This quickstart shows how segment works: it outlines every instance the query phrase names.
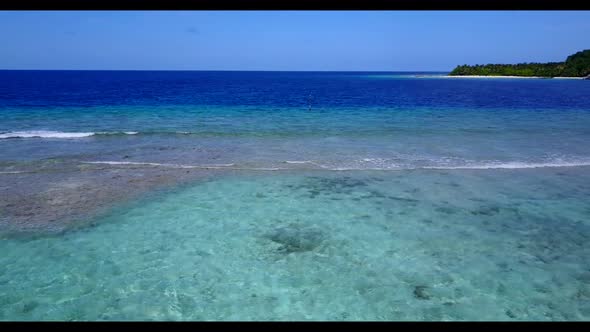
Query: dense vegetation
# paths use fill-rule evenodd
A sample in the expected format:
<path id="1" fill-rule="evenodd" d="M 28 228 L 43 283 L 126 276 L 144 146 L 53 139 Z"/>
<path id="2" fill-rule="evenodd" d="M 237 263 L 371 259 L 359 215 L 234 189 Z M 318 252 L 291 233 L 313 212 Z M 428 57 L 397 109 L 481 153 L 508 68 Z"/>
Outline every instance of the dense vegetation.
<path id="1" fill-rule="evenodd" d="M 448 75 L 459 75 L 502 76 L 521 76 L 530 77 L 534 76 L 543 77 L 584 77 L 590 75 L 590 50 L 584 50 L 569 56 L 565 62 L 537 63 L 503 64 L 498 64 L 476 65 L 472 66 L 466 65 L 458 66 Z"/>

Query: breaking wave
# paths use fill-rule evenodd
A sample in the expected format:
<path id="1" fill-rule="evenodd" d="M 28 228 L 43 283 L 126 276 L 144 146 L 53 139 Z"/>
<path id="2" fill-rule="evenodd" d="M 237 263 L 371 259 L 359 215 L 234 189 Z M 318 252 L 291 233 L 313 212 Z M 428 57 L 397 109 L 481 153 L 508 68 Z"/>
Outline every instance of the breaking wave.
<path id="1" fill-rule="evenodd" d="M 7 139 L 30 138 L 42 138 L 65 139 L 69 139 L 84 138 L 99 135 L 136 135 L 140 133 L 135 131 L 115 132 L 65 132 L 55 131 L 35 130 L 33 131 L 19 131 L 0 133 L 0 139 Z"/>

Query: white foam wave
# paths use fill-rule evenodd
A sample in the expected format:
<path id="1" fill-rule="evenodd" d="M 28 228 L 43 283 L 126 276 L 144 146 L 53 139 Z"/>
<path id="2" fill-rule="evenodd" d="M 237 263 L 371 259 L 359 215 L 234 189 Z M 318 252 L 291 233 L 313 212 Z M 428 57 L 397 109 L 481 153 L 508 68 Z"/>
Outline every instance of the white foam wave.
<path id="1" fill-rule="evenodd" d="M 337 162 L 324 165 L 315 164 L 323 168 L 335 171 L 377 170 L 384 171 L 392 171 L 418 169 L 438 169 L 442 170 L 479 169 L 527 169 L 538 168 L 561 167 L 571 167 L 590 166 L 590 159 L 584 158 L 567 158 L 561 157 L 529 162 L 521 161 L 514 161 L 484 160 L 480 161 L 472 160 L 463 160 L 456 158 L 423 158 L 414 158 L 406 160 L 397 158 L 393 159 L 385 158 L 365 158 L 353 161 L 345 162 Z"/>
<path id="2" fill-rule="evenodd" d="M 93 132 L 70 132 L 48 131 L 44 131 L 41 130 L 37 131 L 20 131 L 4 133 L 0 134 L 0 139 L 19 138 L 60 138 L 67 139 L 78 138 L 82 138 L 92 136 L 96 134 Z"/>
<path id="3" fill-rule="evenodd" d="M 303 164 L 310 163 L 314 164 L 313 163 L 312 161 L 291 161 L 287 160 L 286 162 L 285 160 L 285 163 L 290 164 Z"/>
<path id="4" fill-rule="evenodd" d="M 216 164 L 194 165 L 173 164 L 163 163 L 139 162 L 108 161 L 95 161 L 91 162 L 82 162 L 88 164 L 96 164 L 119 165 L 132 165 L 143 166 L 166 167 L 170 168 L 193 169 L 221 169 L 244 170 L 259 170 L 272 171 L 281 170 L 281 168 L 251 167 L 233 167 L 236 165 L 232 163 L 226 164 Z"/>
<path id="5" fill-rule="evenodd" d="M 205 166 L 221 167 L 231 167 L 236 165 L 233 163 L 229 163 L 227 164 L 209 164 Z"/>
<path id="6" fill-rule="evenodd" d="M 405 168 L 396 167 L 398 168 L 390 167 L 333 167 L 335 168 L 323 167 L 325 168 L 332 171 L 382 171 L 401 170 Z"/>
<path id="7" fill-rule="evenodd" d="M 337 163 L 329 165 L 314 164 L 330 171 L 395 171 L 406 170 L 427 169 L 444 170 L 479 169 L 483 170 L 488 169 L 523 169 L 544 168 L 573 167 L 590 166 L 590 160 L 553 160 L 545 162 L 505 162 L 495 161 L 483 162 L 465 161 L 462 163 L 448 163 L 428 165 L 418 165 L 411 162 L 400 164 L 387 161 L 383 159 L 372 159 L 367 158 L 357 161 L 348 163 Z"/>
<path id="8" fill-rule="evenodd" d="M 331 166 L 318 164 L 314 162 L 309 162 L 324 170 L 333 171 L 394 171 L 424 169 L 449 170 L 474 169 L 524 169 L 554 167 L 569 167 L 590 166 L 590 161 L 582 161 L 578 162 L 557 162 L 535 163 L 516 162 L 494 163 L 485 163 L 462 165 L 455 165 L 416 166 L 406 165 L 402 166 L 398 165 L 382 165 L 369 167 L 363 166 L 341 166 L 333 165 Z M 181 164 L 142 162 L 120 161 L 94 161 L 83 163 L 92 164 L 123 165 L 131 165 L 161 167 L 188 169 L 220 169 L 243 170 L 254 170 L 269 171 L 288 170 L 293 168 L 263 167 L 239 167 L 232 163 L 226 164 L 185 165 Z"/>
<path id="9" fill-rule="evenodd" d="M 330 167 L 318 163 L 314 161 L 304 160 L 298 161 L 300 160 L 289 161 L 291 160 L 287 160 L 283 162 L 289 164 L 309 164 L 314 165 L 323 169 L 329 169 Z"/>
<path id="10" fill-rule="evenodd" d="M 130 162 L 110 161 L 96 161 L 94 162 L 84 162 L 82 163 L 91 164 L 99 164 L 118 165 L 142 165 L 159 166 L 163 166 L 172 165 L 170 164 L 153 163 L 145 162 Z"/>
<path id="11" fill-rule="evenodd" d="M 124 134 L 125 135 L 136 135 L 140 133 L 136 131 L 128 131 L 120 132 L 116 131 L 114 132 L 96 132 L 95 135 L 120 135 Z"/>
<path id="12" fill-rule="evenodd" d="M 32 131 L 17 131 L 4 133 L 0 134 L 0 139 L 27 138 L 51 138 L 68 139 L 83 138 L 98 135 L 118 135 L 122 134 L 129 135 L 136 135 L 140 133 L 136 131 L 114 132 L 65 132 L 55 131 L 35 130 Z"/>
<path id="13" fill-rule="evenodd" d="M 586 162 L 558 162 L 536 163 L 513 162 L 499 163 L 480 164 L 476 164 L 457 166 L 426 166 L 420 168 L 429 169 L 524 169 L 537 168 L 560 167 L 569 167 L 590 166 L 590 161 Z"/>

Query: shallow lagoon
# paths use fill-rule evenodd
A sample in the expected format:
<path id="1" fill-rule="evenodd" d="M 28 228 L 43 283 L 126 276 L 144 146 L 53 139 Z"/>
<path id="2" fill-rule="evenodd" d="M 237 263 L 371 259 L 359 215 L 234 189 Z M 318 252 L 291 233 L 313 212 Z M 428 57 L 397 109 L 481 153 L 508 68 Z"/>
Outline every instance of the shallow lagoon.
<path id="1" fill-rule="evenodd" d="M 0 320 L 588 320 L 590 316 L 590 204 L 590 84 L 583 80 L 436 79 L 407 77 L 422 73 L 248 72 L 0 71 L 0 156 Z"/>
<path id="2" fill-rule="evenodd" d="M 586 320 L 590 318 L 590 228 L 589 219 L 590 173 L 587 166 L 507 170 L 459 170 L 238 172 L 229 176 L 197 181 L 117 208 L 90 227 L 55 236 L 2 239 L 0 246 L 0 320 L 13 320 Z"/>

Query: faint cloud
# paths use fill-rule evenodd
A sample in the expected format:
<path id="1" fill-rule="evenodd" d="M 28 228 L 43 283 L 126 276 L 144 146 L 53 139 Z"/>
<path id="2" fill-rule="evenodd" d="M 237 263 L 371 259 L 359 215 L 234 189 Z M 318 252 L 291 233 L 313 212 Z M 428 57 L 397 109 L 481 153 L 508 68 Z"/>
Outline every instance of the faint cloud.
<path id="1" fill-rule="evenodd" d="M 199 34 L 200 32 L 197 28 L 193 27 L 189 27 L 185 30 L 187 33 L 194 34 Z"/>
<path id="2" fill-rule="evenodd" d="M 544 26 L 544 30 L 552 32 L 562 32 L 579 31 L 583 31 L 590 26 L 587 22 L 582 22 L 574 21 L 576 22 L 566 21 L 562 21 L 558 22 L 553 22 Z"/>

